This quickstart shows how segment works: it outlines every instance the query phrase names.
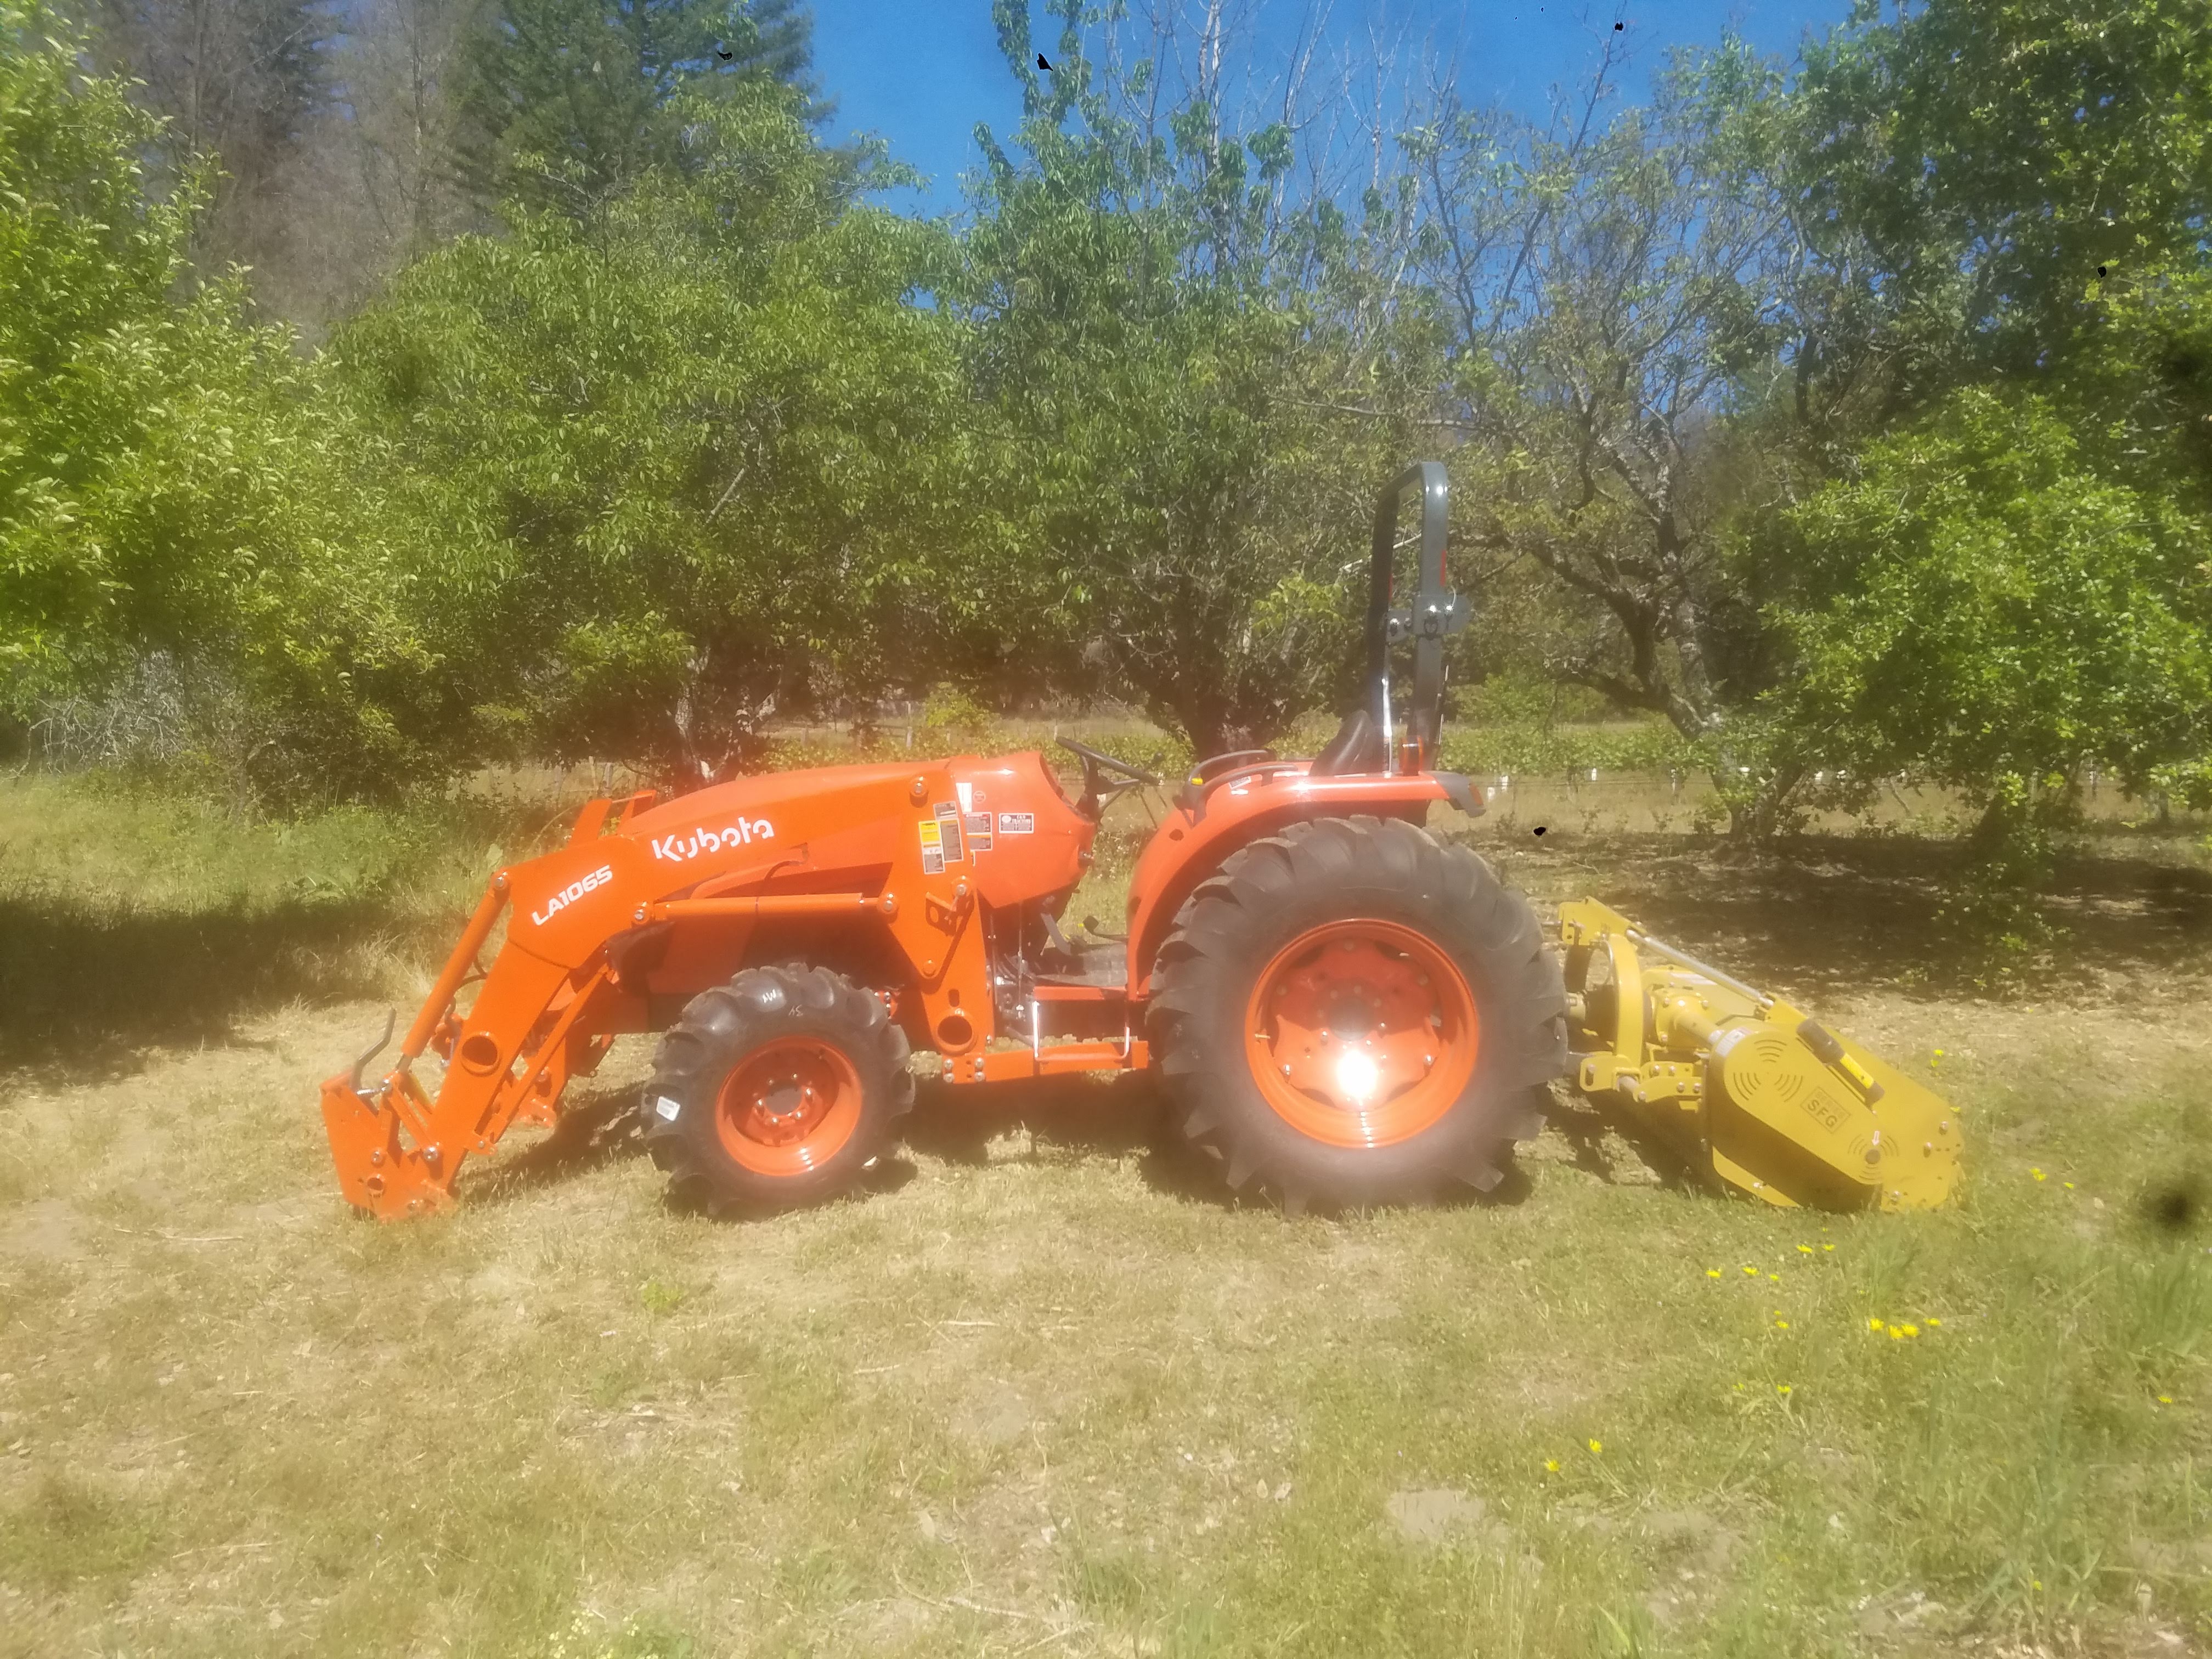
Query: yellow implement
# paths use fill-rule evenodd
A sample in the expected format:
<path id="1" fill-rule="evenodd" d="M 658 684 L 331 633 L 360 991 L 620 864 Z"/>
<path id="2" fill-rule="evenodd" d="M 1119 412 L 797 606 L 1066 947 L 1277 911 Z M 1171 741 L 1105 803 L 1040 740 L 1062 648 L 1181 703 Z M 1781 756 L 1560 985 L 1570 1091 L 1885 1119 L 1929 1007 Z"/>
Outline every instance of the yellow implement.
<path id="1" fill-rule="evenodd" d="M 1698 1175 L 1778 1206 L 1894 1210 L 1936 1207 L 1950 1195 L 1958 1180 L 1962 1143 L 1954 1110 L 1940 1097 L 1784 1002 L 1742 983 L 1650 936 L 1607 906 L 1584 899 L 1559 908 L 1577 1086 L 1597 1105 L 1665 1145 Z"/>

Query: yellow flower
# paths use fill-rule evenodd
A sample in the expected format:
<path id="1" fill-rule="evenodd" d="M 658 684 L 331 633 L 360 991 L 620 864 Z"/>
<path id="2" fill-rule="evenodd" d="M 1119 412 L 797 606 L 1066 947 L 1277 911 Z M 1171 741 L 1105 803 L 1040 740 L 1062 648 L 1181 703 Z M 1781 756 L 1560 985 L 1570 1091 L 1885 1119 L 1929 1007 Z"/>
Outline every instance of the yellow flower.
<path id="1" fill-rule="evenodd" d="M 1775 1328 L 1781 1330 L 1788 1330 L 1790 1327 L 1786 1320 L 1777 1319 L 1775 1322 Z"/>
<path id="2" fill-rule="evenodd" d="M 2045 1172 L 2039 1168 L 2032 1167 L 2029 1172 L 2033 1179 L 2039 1182 L 2044 1182 L 2047 1178 Z"/>
<path id="3" fill-rule="evenodd" d="M 1924 1321 L 1925 1324 L 1930 1328 L 1941 1328 L 1942 1322 L 1940 1318 L 1931 1316 Z"/>
<path id="4" fill-rule="evenodd" d="M 1920 1334 L 1918 1326 L 1910 1323 L 1906 1323 L 1901 1328 L 1902 1334 L 1907 1338 L 1917 1338 Z"/>
<path id="5" fill-rule="evenodd" d="M 1549 1473 L 1555 1473 L 1559 1471 L 1560 1467 L 1558 1459 L 1546 1459 L 1544 1465 L 1546 1471 Z"/>
<path id="6" fill-rule="evenodd" d="M 1754 1266 L 1747 1265 L 1743 1267 L 1742 1271 L 1746 1276 L 1757 1277 L 1760 1270 Z"/>
<path id="7" fill-rule="evenodd" d="M 1587 1442 L 1589 1450 L 1594 1455 L 1601 1454 L 1602 1450 L 1602 1443 L 1599 1439 L 1592 1438 Z"/>
<path id="8" fill-rule="evenodd" d="M 1879 1332 L 1884 1328 L 1884 1321 L 1879 1316 L 1870 1316 L 1868 1322 L 1868 1327 L 1870 1331 Z"/>
<path id="9" fill-rule="evenodd" d="M 1900 1328 L 1895 1325 L 1890 1325 L 1887 1328 L 1889 1337 L 1894 1340 L 1903 1339 L 1904 1332 Z"/>
<path id="10" fill-rule="evenodd" d="M 2067 1190 L 2075 1190 L 2075 1183 L 2069 1181 L 2062 1183 L 2063 1187 Z"/>
<path id="11" fill-rule="evenodd" d="M 1717 1279 L 1721 1277 L 1721 1270 L 1717 1267 L 1706 1270 L 1706 1276 L 1711 1279 Z"/>
<path id="12" fill-rule="evenodd" d="M 1767 1276 L 1771 1281 L 1778 1282 L 1780 1276 L 1778 1273 L 1769 1272 Z"/>
<path id="13" fill-rule="evenodd" d="M 1781 1396 L 1788 1397 L 1793 1393 L 1791 1385 L 1785 1383 L 1777 1383 L 1776 1388 L 1777 1391 Z"/>
<path id="14" fill-rule="evenodd" d="M 1832 1243 L 1828 1243 L 1822 1245 L 1822 1250 L 1832 1253 L 1835 1247 Z"/>
<path id="15" fill-rule="evenodd" d="M 1809 1255 L 1814 1253 L 1812 1248 L 1809 1244 L 1801 1243 L 1796 1247 L 1799 1253 Z"/>
<path id="16" fill-rule="evenodd" d="M 2031 1579 L 2031 1590 L 2040 1591 L 2044 1588 L 2039 1579 Z"/>
<path id="17" fill-rule="evenodd" d="M 2173 1403 L 2172 1396 L 2167 1395 L 2160 1395 L 2156 1397 L 2160 1405 L 2170 1405 Z"/>

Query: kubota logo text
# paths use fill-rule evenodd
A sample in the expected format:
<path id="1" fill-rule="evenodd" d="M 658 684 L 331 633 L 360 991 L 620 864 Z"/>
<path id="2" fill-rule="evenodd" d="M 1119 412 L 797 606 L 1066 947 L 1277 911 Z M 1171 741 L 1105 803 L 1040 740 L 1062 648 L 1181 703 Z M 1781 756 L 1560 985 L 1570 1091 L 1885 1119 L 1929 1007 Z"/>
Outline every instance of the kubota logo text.
<path id="1" fill-rule="evenodd" d="M 676 834 L 653 840 L 651 844 L 654 858 L 680 862 L 706 854 L 759 840 L 773 839 L 773 824 L 765 818 L 748 820 L 740 818 L 720 829 L 701 828 L 688 834 Z"/>
<path id="2" fill-rule="evenodd" d="M 563 889 L 550 899 L 542 913 L 533 910 L 532 919 L 534 924 L 543 927 L 561 910 L 591 891 L 612 879 L 611 866 L 604 866 Z"/>

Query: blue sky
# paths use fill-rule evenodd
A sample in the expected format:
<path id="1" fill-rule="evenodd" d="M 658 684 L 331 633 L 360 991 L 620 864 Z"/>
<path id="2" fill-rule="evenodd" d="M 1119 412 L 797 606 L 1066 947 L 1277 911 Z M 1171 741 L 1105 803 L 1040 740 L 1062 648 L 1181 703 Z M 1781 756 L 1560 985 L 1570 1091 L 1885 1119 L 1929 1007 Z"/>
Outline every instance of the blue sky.
<path id="1" fill-rule="evenodd" d="M 972 133 L 979 120 L 1006 134 L 1019 121 L 1019 96 L 999 53 L 988 0 L 815 0 L 817 75 L 839 107 L 827 131 L 835 138 L 863 130 L 887 137 L 896 155 L 933 177 L 933 191 L 919 200 L 894 204 L 938 211 L 958 205 L 957 175 L 978 163 Z M 1548 88 L 1585 74 L 1598 49 L 1596 33 L 1620 16 L 1637 56 L 1629 86 L 1634 93 L 1669 45 L 1712 45 L 1731 23 L 1759 50 L 1792 58 L 1807 29 L 1822 33 L 1847 15 L 1850 0 L 1632 0 L 1616 12 L 1608 5 L 1489 0 L 1334 0 L 1334 32 L 1362 31 L 1376 18 L 1457 58 L 1464 97 L 1540 115 L 1546 107 Z M 1262 37 L 1292 31 L 1305 11 L 1304 0 L 1258 0 Z M 1049 27 L 1037 29 L 1049 52 Z"/>

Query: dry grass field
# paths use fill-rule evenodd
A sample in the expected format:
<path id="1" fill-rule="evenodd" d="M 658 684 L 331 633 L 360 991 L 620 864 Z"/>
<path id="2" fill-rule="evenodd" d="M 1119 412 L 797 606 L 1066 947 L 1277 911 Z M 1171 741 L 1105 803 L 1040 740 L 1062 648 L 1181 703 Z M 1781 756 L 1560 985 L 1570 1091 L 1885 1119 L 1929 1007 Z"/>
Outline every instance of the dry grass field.
<path id="1" fill-rule="evenodd" d="M 2189 836 L 2115 832 L 2069 860 L 2055 908 L 2069 934 L 2033 979 L 1971 995 L 1929 925 L 1950 848 L 1903 831 L 1803 841 L 1754 856 L 1634 816 L 1586 824 L 1538 799 L 1456 828 L 1542 904 L 1585 890 L 1832 1019 L 1950 1094 L 1970 1137 L 1966 1196 L 1944 1213 L 1895 1218 L 1796 1215 L 1668 1188 L 1595 1119 L 1565 1102 L 1495 1200 L 1431 1211 L 1300 1218 L 1230 1203 L 1153 1139 L 1153 1102 L 1139 1081 L 949 1097 L 925 1085 L 908 1148 L 854 1200 L 772 1221 L 726 1225 L 672 1212 L 621 1123 L 647 1051 L 626 1041 L 559 1133 L 471 1169 L 454 1215 L 398 1227 L 355 1220 L 335 1195 L 313 1091 L 426 977 L 486 869 L 528 838 L 526 817 L 333 817 L 251 829 L 128 789 L 0 781 L 0 1655 L 921 1656 L 2208 1656 L 2212 1637 L 2212 870 Z M 1122 882 L 1143 813 L 1129 807 L 1093 881 Z"/>

